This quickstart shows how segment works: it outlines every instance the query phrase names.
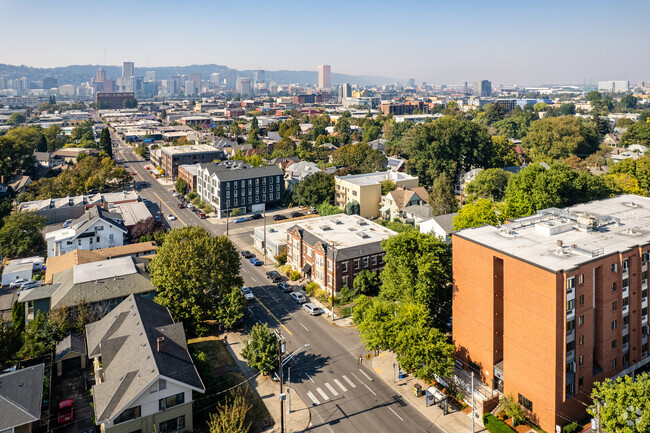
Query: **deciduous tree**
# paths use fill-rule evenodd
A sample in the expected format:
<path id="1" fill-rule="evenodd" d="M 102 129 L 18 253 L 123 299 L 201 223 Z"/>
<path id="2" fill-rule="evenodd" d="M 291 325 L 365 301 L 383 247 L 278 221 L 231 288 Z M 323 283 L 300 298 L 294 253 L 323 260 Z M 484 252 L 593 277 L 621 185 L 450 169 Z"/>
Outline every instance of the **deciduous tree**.
<path id="1" fill-rule="evenodd" d="M 367 269 L 361 271 L 354 277 L 353 284 L 354 291 L 358 294 L 369 295 L 376 294 L 380 283 L 379 278 L 377 273 Z"/>
<path id="2" fill-rule="evenodd" d="M 46 221 L 45 217 L 39 215 L 34 212 L 19 212 L 5 217 L 3 228 L 0 228 L 0 254 L 4 257 L 21 257 L 35 254 L 45 248 L 45 241 L 42 232 Z"/>
<path id="3" fill-rule="evenodd" d="M 335 191 L 334 186 L 334 177 L 331 175 L 324 172 L 317 172 L 301 180 L 295 188 L 294 193 L 294 198 L 299 205 L 304 206 L 316 206 L 323 203 L 332 203 L 334 199 L 334 195 Z"/>
<path id="4" fill-rule="evenodd" d="M 231 397 L 224 402 L 218 404 L 216 413 L 210 414 L 210 418 L 208 423 L 209 433 L 248 433 L 250 429 L 251 423 L 246 421 L 246 417 L 251 407 L 245 400 L 245 394 L 240 387 L 239 393 L 232 392 Z"/>
<path id="5" fill-rule="evenodd" d="M 597 150 L 600 141 L 597 133 L 592 125 L 578 118 L 571 116 L 543 118 L 532 123 L 526 135 L 522 140 L 522 146 L 528 155 L 535 160 L 565 158 L 571 155 L 585 157 Z"/>
<path id="6" fill-rule="evenodd" d="M 588 413 L 594 417 L 600 416 L 601 423 L 603 431 L 609 432 L 636 433 L 646 432 L 650 430 L 650 383 L 650 373 L 637 374 L 634 378 L 628 376 L 620 377 L 615 380 L 607 379 L 603 382 L 595 382 L 591 394 L 594 403 L 587 409 Z"/>
<path id="7" fill-rule="evenodd" d="M 502 213 L 500 204 L 486 198 L 482 198 L 467 204 L 460 209 L 457 216 L 454 217 L 453 224 L 455 230 L 481 226 L 485 224 L 496 225 L 500 224 L 504 221 L 504 217 Z"/>
<path id="8" fill-rule="evenodd" d="M 278 344 L 276 335 L 270 330 L 266 324 L 255 324 L 251 330 L 250 337 L 246 342 L 242 351 L 242 355 L 247 362 L 249 366 L 265 374 L 271 373 L 277 369 Z"/>
<path id="9" fill-rule="evenodd" d="M 458 208 L 458 204 L 454 192 L 454 186 L 447 176 L 447 175 L 443 173 L 435 179 L 430 193 L 428 197 L 428 203 L 431 208 L 433 215 L 442 215 L 455 212 Z"/>
<path id="10" fill-rule="evenodd" d="M 496 201 L 502 201 L 511 173 L 505 171 L 499 168 L 492 168 L 480 171 L 472 181 L 466 185 L 465 190 L 469 202 L 484 198 L 490 199 Z"/>

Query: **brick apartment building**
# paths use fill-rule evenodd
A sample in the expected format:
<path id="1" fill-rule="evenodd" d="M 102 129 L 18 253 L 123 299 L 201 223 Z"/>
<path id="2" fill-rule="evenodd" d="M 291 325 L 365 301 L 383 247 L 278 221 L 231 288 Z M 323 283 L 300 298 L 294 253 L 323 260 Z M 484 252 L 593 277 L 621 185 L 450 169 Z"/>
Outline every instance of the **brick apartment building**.
<path id="1" fill-rule="evenodd" d="M 416 106 L 402 103 L 382 103 L 380 106 L 380 111 L 385 115 L 408 115 L 413 113 L 415 107 Z"/>
<path id="2" fill-rule="evenodd" d="M 365 269 L 380 272 L 384 266 L 384 253 L 380 242 L 396 234 L 394 231 L 356 215 L 337 214 L 329 216 L 303 220 L 288 228 L 286 249 L 287 255 L 287 263 L 307 277 L 318 283 L 329 292 L 338 292 L 344 287 L 351 287 L 356 274 Z"/>
<path id="3" fill-rule="evenodd" d="M 209 145 L 187 145 L 185 146 L 176 146 L 162 147 L 160 155 L 160 166 L 164 171 L 166 176 L 170 176 L 175 179 L 178 175 L 178 168 L 180 165 L 204 163 L 208 163 L 216 160 L 220 160 L 225 158 L 224 152 Z"/>
<path id="4" fill-rule="evenodd" d="M 453 335 L 458 357 L 467 369 L 476 373 L 481 380 L 506 394 L 512 394 L 530 411 L 544 430 L 550 431 L 584 417 L 593 382 L 633 373 L 648 364 L 648 262 L 650 258 L 650 242 L 647 237 L 650 212 L 650 198 L 626 195 L 563 209 L 546 209 L 533 216 L 519 219 L 500 227 L 486 226 L 458 231 L 453 240 L 454 297 L 453 302 Z"/>
<path id="5" fill-rule="evenodd" d="M 182 165 L 178 167 L 178 179 L 182 179 L 186 182 L 188 187 L 188 191 L 194 191 L 196 183 L 198 167 L 198 164 L 193 164 L 189 165 Z"/>
<path id="6" fill-rule="evenodd" d="M 105 107 L 109 109 L 119 109 L 123 108 L 123 101 L 130 99 L 134 99 L 134 92 L 113 92 L 109 93 L 105 92 L 97 92 L 96 95 L 96 104 L 105 104 Z"/>

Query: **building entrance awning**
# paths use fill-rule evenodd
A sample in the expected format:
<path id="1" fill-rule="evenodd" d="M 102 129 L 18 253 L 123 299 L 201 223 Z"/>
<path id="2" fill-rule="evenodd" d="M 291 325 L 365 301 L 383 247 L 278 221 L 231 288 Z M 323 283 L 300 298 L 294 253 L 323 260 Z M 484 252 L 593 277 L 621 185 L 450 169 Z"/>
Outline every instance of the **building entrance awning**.
<path id="1" fill-rule="evenodd" d="M 303 274 L 311 274 L 311 265 L 308 263 L 303 266 L 302 271 Z"/>

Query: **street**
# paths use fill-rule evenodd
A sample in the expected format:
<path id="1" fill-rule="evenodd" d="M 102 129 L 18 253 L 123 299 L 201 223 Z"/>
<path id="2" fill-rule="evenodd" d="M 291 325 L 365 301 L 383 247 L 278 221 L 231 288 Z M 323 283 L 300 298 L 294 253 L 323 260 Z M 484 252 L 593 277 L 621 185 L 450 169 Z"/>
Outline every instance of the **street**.
<path id="1" fill-rule="evenodd" d="M 311 409 L 311 431 L 318 432 L 397 432 L 442 432 L 416 409 L 408 404 L 374 373 L 366 357 L 367 353 L 355 328 L 343 328 L 332 324 L 330 319 L 323 316 L 311 316 L 266 278 L 265 272 L 273 268 L 263 266 L 255 267 L 247 260 L 242 258 L 241 272 L 246 285 L 252 289 L 256 299 L 248 302 L 244 325 L 248 330 L 256 322 L 264 323 L 281 331 L 286 340 L 287 355 L 307 344 L 285 367 L 284 374 L 286 386 L 290 388 L 289 394 L 295 399 L 295 392 Z M 134 177 L 137 182 L 147 181 L 147 185 L 139 190 L 141 197 L 151 202 L 150 209 L 153 213 L 161 211 L 168 225 L 173 228 L 189 225 L 201 225 L 215 235 L 225 235 L 226 229 L 225 224 L 200 220 L 191 210 L 177 208 L 178 199 L 169 192 L 172 186 L 162 186 L 145 168 L 150 162 L 142 160 L 116 136 L 111 134 L 115 144 L 114 153 L 128 170 L 137 173 Z M 263 224 L 262 219 L 241 224 L 230 224 L 230 238 L 240 251 L 246 249 L 260 254 L 252 248 L 250 236 L 254 227 Z M 172 214 L 178 219 L 171 221 L 166 217 Z M 360 355 L 364 361 L 359 364 Z"/>

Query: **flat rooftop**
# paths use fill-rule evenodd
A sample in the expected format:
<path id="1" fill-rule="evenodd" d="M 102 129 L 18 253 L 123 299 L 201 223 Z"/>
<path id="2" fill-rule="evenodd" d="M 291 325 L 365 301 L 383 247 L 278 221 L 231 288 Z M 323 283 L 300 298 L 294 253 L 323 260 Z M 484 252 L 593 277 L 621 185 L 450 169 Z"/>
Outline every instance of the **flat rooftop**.
<path id="1" fill-rule="evenodd" d="M 342 176 L 337 176 L 336 179 L 339 180 L 349 182 L 356 185 L 362 186 L 378 184 L 385 180 L 399 181 L 412 180 L 418 180 L 418 178 L 401 172 L 394 172 L 389 170 L 387 171 L 380 171 L 372 173 Z"/>
<path id="2" fill-rule="evenodd" d="M 387 228 L 360 216 L 356 215 L 337 214 L 328 216 L 307 219 L 296 221 L 293 225 L 300 227 L 330 245 L 339 249 L 358 246 L 382 241 L 397 234 L 397 233 Z"/>
<path id="3" fill-rule="evenodd" d="M 161 148 L 162 152 L 170 155 L 183 154 L 201 153 L 212 152 L 220 152 L 215 148 L 208 145 L 200 145 L 173 146 L 165 147 Z"/>
<path id="4" fill-rule="evenodd" d="M 562 272 L 603 257 L 627 251 L 637 246 L 650 244 L 650 198 L 633 195 L 622 195 L 617 197 L 581 204 L 562 209 L 553 208 L 540 211 L 535 215 L 517 219 L 510 223 L 497 227 L 487 225 L 480 227 L 461 230 L 453 235 L 471 241 L 553 272 Z"/>
<path id="5" fill-rule="evenodd" d="M 133 259 L 129 256 L 112 259 L 75 265 L 73 268 L 74 284 L 79 284 L 92 281 L 114 278 L 136 273 L 137 271 Z"/>

